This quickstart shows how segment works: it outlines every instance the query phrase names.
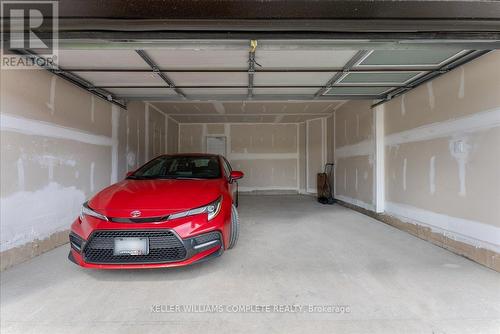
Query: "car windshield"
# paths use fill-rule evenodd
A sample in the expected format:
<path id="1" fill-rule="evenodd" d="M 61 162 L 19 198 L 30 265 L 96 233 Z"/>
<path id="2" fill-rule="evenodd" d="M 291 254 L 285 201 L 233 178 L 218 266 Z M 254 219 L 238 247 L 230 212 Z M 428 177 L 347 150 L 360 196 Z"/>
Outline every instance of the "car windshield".
<path id="1" fill-rule="evenodd" d="M 161 156 L 151 161 L 139 169 L 131 175 L 126 178 L 130 179 L 213 179 L 220 178 L 221 174 L 218 157 L 214 156 Z"/>

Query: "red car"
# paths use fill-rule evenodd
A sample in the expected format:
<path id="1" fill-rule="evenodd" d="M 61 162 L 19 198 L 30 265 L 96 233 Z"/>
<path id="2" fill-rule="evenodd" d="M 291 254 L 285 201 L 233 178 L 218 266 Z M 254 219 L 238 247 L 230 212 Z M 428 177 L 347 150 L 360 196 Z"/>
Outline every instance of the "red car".
<path id="1" fill-rule="evenodd" d="M 77 265 L 90 268 L 117 269 L 167 267 L 187 265 L 221 255 L 224 250 L 234 247 L 237 241 L 239 232 L 237 182 L 244 174 L 239 171 L 233 171 L 227 160 L 223 156 L 204 154 L 160 155 L 133 172 L 129 172 L 124 180 L 104 189 L 84 204 L 80 215 L 71 226 L 70 241 L 71 248 L 68 258 Z"/>

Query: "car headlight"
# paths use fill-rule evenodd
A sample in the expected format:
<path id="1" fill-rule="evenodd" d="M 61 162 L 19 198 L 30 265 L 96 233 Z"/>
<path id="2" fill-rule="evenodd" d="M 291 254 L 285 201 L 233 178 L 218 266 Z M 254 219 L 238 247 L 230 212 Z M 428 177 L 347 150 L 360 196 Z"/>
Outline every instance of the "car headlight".
<path id="1" fill-rule="evenodd" d="M 217 200 L 202 207 L 197 208 L 169 215 L 168 220 L 176 219 L 199 214 L 206 213 L 207 213 L 207 218 L 209 221 L 216 217 L 220 211 L 221 208 L 222 196 L 217 199 Z"/>
<path id="2" fill-rule="evenodd" d="M 105 216 L 93 210 L 88 206 L 88 202 L 85 202 L 82 206 L 80 215 L 80 219 L 83 219 L 84 216 L 90 216 L 107 221 L 108 221 L 108 218 Z"/>

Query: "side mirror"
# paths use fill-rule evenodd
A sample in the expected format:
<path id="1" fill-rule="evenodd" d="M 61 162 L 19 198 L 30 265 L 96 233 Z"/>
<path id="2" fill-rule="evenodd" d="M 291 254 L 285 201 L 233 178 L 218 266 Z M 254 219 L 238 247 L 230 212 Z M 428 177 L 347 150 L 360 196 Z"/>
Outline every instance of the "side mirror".
<path id="1" fill-rule="evenodd" d="M 135 171 L 129 171 L 126 173 L 126 177 L 127 177 L 131 176 L 134 172 Z"/>
<path id="2" fill-rule="evenodd" d="M 243 178 L 244 174 L 243 172 L 239 171 L 231 171 L 230 176 L 231 181 L 237 180 Z"/>

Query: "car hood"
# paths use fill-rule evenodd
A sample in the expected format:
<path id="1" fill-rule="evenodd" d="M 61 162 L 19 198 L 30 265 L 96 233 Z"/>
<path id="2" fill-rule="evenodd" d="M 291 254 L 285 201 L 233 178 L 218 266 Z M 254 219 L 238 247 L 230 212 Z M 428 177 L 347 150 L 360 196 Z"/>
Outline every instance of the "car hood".
<path id="1" fill-rule="evenodd" d="M 131 211 L 137 210 L 141 211 L 141 218 L 162 216 L 177 212 L 202 206 L 207 204 L 217 199 L 221 194 L 223 186 L 223 181 L 219 179 L 213 180 L 136 180 L 126 179 L 102 190 L 89 201 L 89 206 L 94 210 L 109 217 L 131 217 Z"/>

